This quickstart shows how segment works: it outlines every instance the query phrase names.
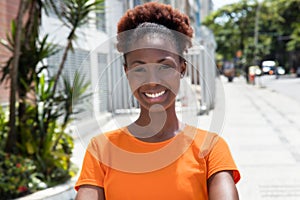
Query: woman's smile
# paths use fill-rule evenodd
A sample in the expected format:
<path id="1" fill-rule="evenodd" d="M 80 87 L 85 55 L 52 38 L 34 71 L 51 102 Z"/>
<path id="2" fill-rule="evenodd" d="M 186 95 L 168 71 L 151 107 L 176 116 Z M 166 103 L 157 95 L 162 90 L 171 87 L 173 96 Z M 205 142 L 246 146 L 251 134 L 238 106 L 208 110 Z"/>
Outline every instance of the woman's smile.
<path id="1" fill-rule="evenodd" d="M 169 90 L 165 89 L 164 90 L 150 91 L 142 92 L 145 100 L 146 101 L 149 103 L 160 103 L 164 102 L 167 98 L 168 93 L 167 91 Z"/>
<path id="2" fill-rule="evenodd" d="M 163 95 L 166 91 L 165 90 L 160 92 L 154 93 L 149 93 L 145 92 L 145 95 L 150 98 L 157 98 Z"/>

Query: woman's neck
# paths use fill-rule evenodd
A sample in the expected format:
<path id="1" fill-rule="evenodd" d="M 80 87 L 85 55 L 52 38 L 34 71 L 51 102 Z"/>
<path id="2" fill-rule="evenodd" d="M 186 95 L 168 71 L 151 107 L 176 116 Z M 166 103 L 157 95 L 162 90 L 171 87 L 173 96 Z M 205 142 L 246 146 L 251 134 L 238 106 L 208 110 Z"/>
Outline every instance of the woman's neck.
<path id="1" fill-rule="evenodd" d="M 128 126 L 129 131 L 137 138 L 143 141 L 148 142 L 159 142 L 164 141 L 171 138 L 175 136 L 180 126 L 179 125 L 179 121 L 176 114 L 175 110 L 175 106 L 165 110 L 159 111 L 155 111 L 151 112 L 147 109 L 141 108 L 141 112 L 139 117 L 135 122 Z"/>

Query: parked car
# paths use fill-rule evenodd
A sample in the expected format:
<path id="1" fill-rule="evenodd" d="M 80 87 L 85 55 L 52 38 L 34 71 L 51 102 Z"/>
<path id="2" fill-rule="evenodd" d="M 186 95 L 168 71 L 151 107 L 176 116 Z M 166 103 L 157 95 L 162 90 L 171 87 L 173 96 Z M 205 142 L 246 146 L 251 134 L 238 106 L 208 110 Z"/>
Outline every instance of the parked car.
<path id="1" fill-rule="evenodd" d="M 276 69 L 276 75 L 284 75 L 286 73 L 285 69 L 281 66 L 277 66 Z"/>
<path id="2" fill-rule="evenodd" d="M 273 75 L 277 72 L 275 71 L 276 69 L 276 62 L 272 60 L 265 60 L 267 61 L 263 61 L 262 64 L 262 68 L 263 74 Z"/>

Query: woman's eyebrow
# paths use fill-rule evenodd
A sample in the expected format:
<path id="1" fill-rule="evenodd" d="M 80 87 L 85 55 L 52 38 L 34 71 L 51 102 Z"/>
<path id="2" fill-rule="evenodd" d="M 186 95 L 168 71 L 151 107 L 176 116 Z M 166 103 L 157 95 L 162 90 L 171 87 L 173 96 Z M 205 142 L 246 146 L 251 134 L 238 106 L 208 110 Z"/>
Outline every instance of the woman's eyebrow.
<path id="1" fill-rule="evenodd" d="M 130 64 L 130 65 L 139 64 L 147 64 L 144 62 L 139 60 L 135 60 L 131 63 Z"/>
<path id="2" fill-rule="evenodd" d="M 159 63 L 166 61 L 164 60 L 167 60 L 167 58 L 163 58 L 159 60 L 156 62 Z"/>
<path id="3" fill-rule="evenodd" d="M 157 63 L 161 63 L 167 60 L 174 62 L 173 58 L 172 60 L 171 57 L 166 57 L 162 58 L 155 62 Z M 146 64 L 146 62 L 139 60 L 134 60 L 134 61 L 130 63 L 130 65 L 139 64 Z"/>
<path id="4" fill-rule="evenodd" d="M 167 61 L 171 61 L 175 63 L 176 64 L 175 60 L 171 57 L 167 56 L 169 57 L 165 57 L 157 61 L 157 63 L 161 63 L 167 60 Z"/>

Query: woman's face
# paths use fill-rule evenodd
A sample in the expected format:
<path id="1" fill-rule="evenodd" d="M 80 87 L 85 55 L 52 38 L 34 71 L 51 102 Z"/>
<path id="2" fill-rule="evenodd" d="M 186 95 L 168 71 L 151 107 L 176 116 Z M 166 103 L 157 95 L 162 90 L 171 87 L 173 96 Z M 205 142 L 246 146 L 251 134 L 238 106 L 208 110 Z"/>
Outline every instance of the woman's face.
<path id="1" fill-rule="evenodd" d="M 134 50 L 126 54 L 126 64 L 125 69 L 131 89 L 134 95 L 139 102 L 141 106 L 149 110 L 151 106 L 158 104 L 164 108 L 165 110 L 172 106 L 175 106 L 175 99 L 179 89 L 180 81 L 180 74 L 185 72 L 185 63 L 180 59 L 179 55 L 175 54 L 176 50 L 175 46 L 167 40 L 158 37 L 154 38 L 144 37 L 136 42 L 133 46 Z"/>

